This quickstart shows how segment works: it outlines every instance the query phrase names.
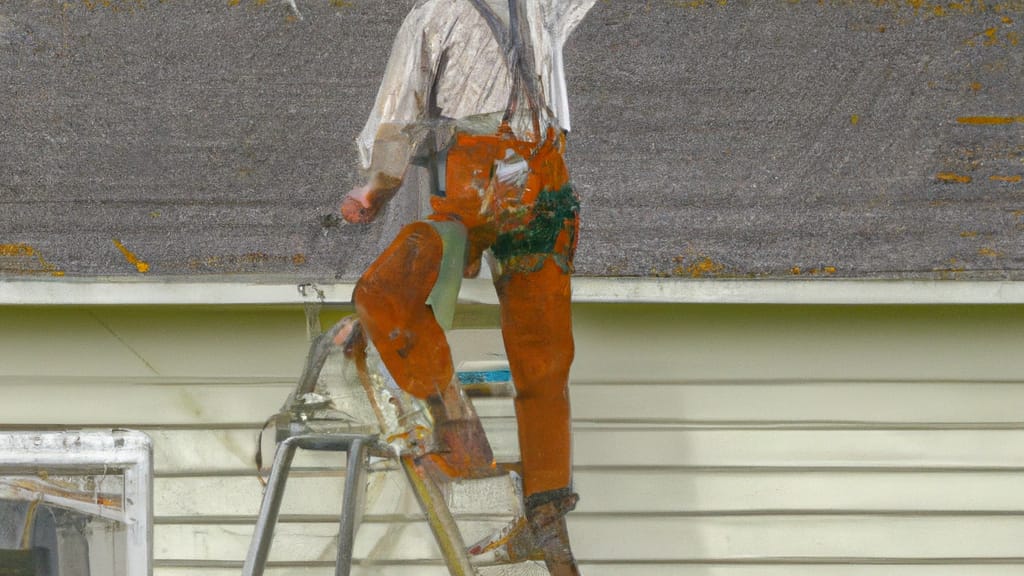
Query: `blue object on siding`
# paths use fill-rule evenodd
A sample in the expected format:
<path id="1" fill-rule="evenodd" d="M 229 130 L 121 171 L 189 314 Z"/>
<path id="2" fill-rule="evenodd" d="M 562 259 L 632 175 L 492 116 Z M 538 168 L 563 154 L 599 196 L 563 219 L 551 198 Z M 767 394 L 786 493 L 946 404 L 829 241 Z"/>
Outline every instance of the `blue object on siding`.
<path id="1" fill-rule="evenodd" d="M 457 373 L 459 384 L 464 385 L 488 383 L 498 383 L 511 382 L 512 378 L 509 369 L 497 369 L 495 370 L 485 370 L 463 371 Z"/>

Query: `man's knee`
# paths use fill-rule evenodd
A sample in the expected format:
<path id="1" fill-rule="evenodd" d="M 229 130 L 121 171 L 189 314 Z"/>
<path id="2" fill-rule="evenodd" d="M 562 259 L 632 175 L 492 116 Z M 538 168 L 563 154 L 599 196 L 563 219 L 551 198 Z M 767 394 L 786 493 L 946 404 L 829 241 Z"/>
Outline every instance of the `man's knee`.
<path id="1" fill-rule="evenodd" d="M 357 308 L 361 306 L 375 309 L 377 303 L 396 299 L 423 302 L 435 284 L 443 253 L 442 239 L 436 230 L 427 222 L 415 222 L 405 227 L 391 244 L 367 269 L 357 283 L 352 296 Z"/>

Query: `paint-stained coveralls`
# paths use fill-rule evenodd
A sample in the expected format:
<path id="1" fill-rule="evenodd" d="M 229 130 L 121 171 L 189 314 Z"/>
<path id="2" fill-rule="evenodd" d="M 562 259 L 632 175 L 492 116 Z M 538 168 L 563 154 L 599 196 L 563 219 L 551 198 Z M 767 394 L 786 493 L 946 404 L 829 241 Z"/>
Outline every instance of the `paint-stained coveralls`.
<path id="1" fill-rule="evenodd" d="M 476 275 L 483 251 L 491 250 L 492 274 L 501 306 L 502 331 L 517 396 L 515 400 L 527 518 L 537 531 L 554 522 L 564 535 L 564 514 L 576 504 L 571 488 L 571 434 L 567 383 L 574 352 L 570 308 L 570 278 L 578 228 L 578 200 L 571 187 L 564 159 L 565 134 L 570 126 L 562 54 L 565 41 L 596 0 L 420 0 L 406 18 L 398 34 L 371 116 L 357 142 L 369 183 L 352 191 L 341 206 L 344 217 L 351 222 L 368 222 L 399 189 L 411 164 L 424 165 L 431 210 L 428 219 L 408 225 L 361 277 L 353 296 L 362 324 L 396 383 L 415 396 L 428 399 L 442 395 L 454 377 L 451 356 L 442 328 L 457 291 L 460 274 Z M 538 541 L 534 543 L 544 555 L 555 554 Z"/>

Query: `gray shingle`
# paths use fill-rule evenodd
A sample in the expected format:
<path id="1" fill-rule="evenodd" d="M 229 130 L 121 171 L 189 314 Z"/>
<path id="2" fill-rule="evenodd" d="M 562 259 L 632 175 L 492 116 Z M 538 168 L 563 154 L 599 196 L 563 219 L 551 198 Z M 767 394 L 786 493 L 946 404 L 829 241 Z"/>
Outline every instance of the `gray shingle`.
<path id="1" fill-rule="evenodd" d="M 600 2 L 567 47 L 574 128 L 569 159 L 583 202 L 584 225 L 578 261 L 579 274 L 767 277 L 816 276 L 1024 279 L 1024 106 L 1024 49 L 1020 3 L 1006 3 L 1001 13 L 918 10 L 906 3 L 800 2 L 615 2 Z M 394 202 L 380 222 L 366 227 L 340 225 L 334 215 L 337 202 L 358 180 L 353 139 L 366 118 L 392 39 L 410 1 L 298 2 L 305 18 L 293 21 L 283 3 L 176 1 L 47 3 L 14 0 L 0 3 L 0 233 L 0 274 L 63 272 L 70 277 L 139 274 L 114 241 L 149 265 L 149 276 L 259 274 L 307 279 L 353 279 L 417 209 L 413 197 Z M 1009 123 L 977 125 L 957 120 L 977 116 L 1011 118 Z"/>

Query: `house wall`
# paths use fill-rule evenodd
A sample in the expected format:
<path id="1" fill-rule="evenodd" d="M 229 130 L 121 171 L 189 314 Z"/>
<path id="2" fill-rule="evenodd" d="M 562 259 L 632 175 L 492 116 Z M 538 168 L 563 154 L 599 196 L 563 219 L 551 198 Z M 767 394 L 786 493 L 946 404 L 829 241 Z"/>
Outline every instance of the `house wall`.
<path id="1" fill-rule="evenodd" d="M 575 307 L 577 356 L 573 374 L 576 486 L 583 499 L 570 519 L 574 545 L 587 576 L 690 574 L 700 576 L 792 575 L 859 576 L 1010 575 L 1024 569 L 1024 357 L 1024 306 L 871 306 L 580 304 Z M 284 401 L 301 367 L 306 345 L 304 310 L 293 307 L 93 307 L 0 307 L 0 421 L 7 427 L 130 427 L 150 433 L 155 446 L 155 575 L 160 576 L 225 576 L 239 573 L 261 497 L 252 459 L 259 427 Z M 269 574 L 329 575 L 343 475 L 330 459 L 302 455 L 291 484 Z M 370 506 L 357 539 L 357 556 L 376 559 L 357 568 L 354 574 L 443 574 L 434 549 L 398 474 L 378 464 L 368 491 Z M 490 306 L 462 309 L 462 329 L 453 335 L 459 359 L 493 359 L 501 350 Z M 479 405 L 500 455 L 515 454 L 507 400 L 489 400 Z M 466 530 L 479 533 L 501 521 L 472 509 Z"/>

